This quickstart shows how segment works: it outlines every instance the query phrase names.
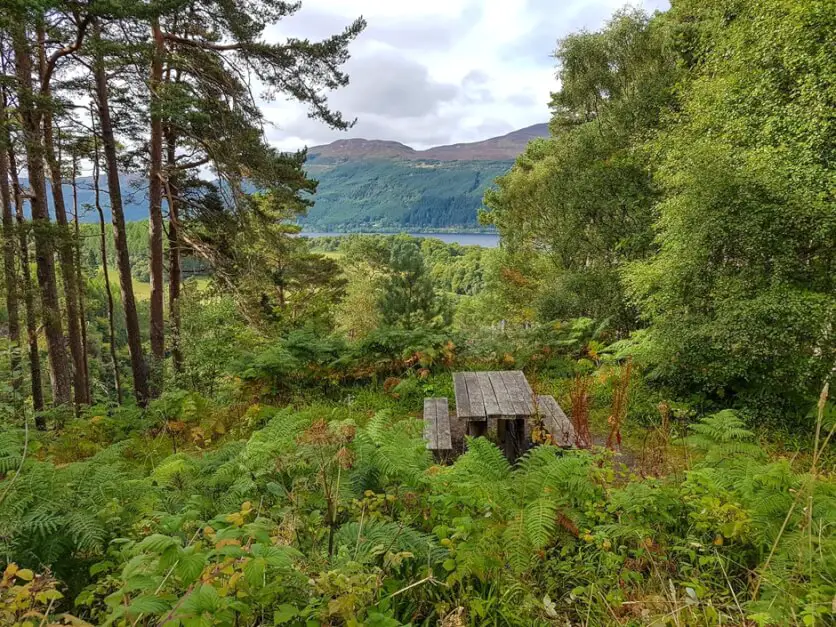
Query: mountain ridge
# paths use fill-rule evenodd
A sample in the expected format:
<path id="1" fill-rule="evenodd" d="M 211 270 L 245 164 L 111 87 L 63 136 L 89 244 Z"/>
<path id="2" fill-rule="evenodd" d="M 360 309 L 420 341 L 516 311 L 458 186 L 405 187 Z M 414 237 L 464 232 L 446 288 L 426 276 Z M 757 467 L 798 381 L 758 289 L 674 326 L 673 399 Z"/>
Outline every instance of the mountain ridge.
<path id="1" fill-rule="evenodd" d="M 480 229 L 477 216 L 485 190 L 491 186 L 496 178 L 508 171 L 529 140 L 548 135 L 547 124 L 538 124 L 481 141 L 438 146 L 424 150 L 416 150 L 398 142 L 387 140 L 342 139 L 323 146 L 311 147 L 305 168 L 309 175 L 319 181 L 317 192 L 313 197 L 314 205 L 298 222 L 307 230 L 335 231 L 460 230 L 464 231 Z M 137 174 L 120 174 L 126 221 L 147 220 L 148 212 L 145 177 Z M 77 179 L 80 222 L 97 222 L 98 216 L 92 206 L 94 201 L 92 177 L 86 176 Z M 102 174 L 100 183 L 105 220 L 111 220 L 106 180 Z M 65 183 L 63 189 L 66 207 L 72 207 L 72 187 Z M 48 199 L 50 214 L 55 215 L 50 194 Z"/>
<path id="2" fill-rule="evenodd" d="M 507 134 L 473 142 L 464 142 L 433 147 L 423 150 L 418 150 L 397 141 L 359 138 L 340 139 L 333 142 L 308 148 L 309 159 L 313 162 L 324 159 L 337 161 L 356 159 L 385 159 L 398 158 L 406 160 L 445 161 L 497 161 L 514 160 L 522 151 L 530 140 L 548 136 L 548 123 L 541 123 L 513 131 Z"/>
<path id="3" fill-rule="evenodd" d="M 382 231 L 452 229 L 464 231 L 480 229 L 478 214 L 485 191 L 493 185 L 496 178 L 507 172 L 532 139 L 548 136 L 548 125 L 544 123 L 523 128 L 504 135 L 475 142 L 453 144 L 417 150 L 398 142 L 384 140 L 342 139 L 323 146 L 309 148 L 306 169 L 319 183 L 313 206 L 299 222 L 308 230 L 333 231 Z"/>

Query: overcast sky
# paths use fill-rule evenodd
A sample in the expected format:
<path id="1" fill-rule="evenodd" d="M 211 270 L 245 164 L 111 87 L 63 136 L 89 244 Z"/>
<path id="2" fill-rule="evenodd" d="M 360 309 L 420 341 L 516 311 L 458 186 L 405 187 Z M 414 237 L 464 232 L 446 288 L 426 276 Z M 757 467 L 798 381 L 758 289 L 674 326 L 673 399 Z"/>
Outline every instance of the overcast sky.
<path id="1" fill-rule="evenodd" d="M 288 35 L 318 39 L 338 32 L 362 14 L 369 26 L 351 46 L 352 57 L 346 66 L 352 84 L 330 95 L 329 101 L 349 119 L 358 118 L 356 126 L 347 132 L 332 131 L 321 123 L 307 118 L 306 108 L 287 101 L 264 103 L 264 113 L 273 126 L 267 130 L 270 141 L 285 151 L 351 137 L 395 140 L 419 149 L 444 144 L 480 140 L 548 120 L 548 96 L 556 87 L 553 52 L 557 38 L 581 29 L 597 30 L 626 0 L 304 0 L 302 10 L 269 33 L 269 37 Z M 651 11 L 668 8 L 668 0 L 635 0 L 629 3 Z"/>

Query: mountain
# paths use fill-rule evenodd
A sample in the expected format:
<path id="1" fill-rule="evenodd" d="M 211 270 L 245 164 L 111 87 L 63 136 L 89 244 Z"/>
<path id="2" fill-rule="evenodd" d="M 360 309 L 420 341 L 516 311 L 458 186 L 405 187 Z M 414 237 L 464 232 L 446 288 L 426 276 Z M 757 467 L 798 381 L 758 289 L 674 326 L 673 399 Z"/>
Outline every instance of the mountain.
<path id="1" fill-rule="evenodd" d="M 120 183 L 123 199 L 123 210 L 127 222 L 143 220 L 148 218 L 148 210 L 147 193 L 148 183 L 147 178 L 137 174 L 120 174 Z M 79 214 L 79 221 L 85 223 L 98 222 L 99 218 L 95 206 L 95 194 L 92 176 L 76 178 L 76 182 Z M 111 221 L 107 180 L 105 174 L 99 177 L 100 196 L 104 217 L 107 222 Z M 71 184 L 65 183 L 62 187 L 65 205 L 67 210 L 69 221 L 73 219 L 73 192 Z M 47 198 L 50 216 L 54 218 L 54 206 L 51 190 L 47 180 Z M 21 184 L 26 188 L 29 184 L 28 179 L 21 177 Z M 25 214 L 30 216 L 28 202 L 25 208 Z"/>
<path id="2" fill-rule="evenodd" d="M 399 142 L 379 140 L 353 139 L 338 140 L 329 144 L 308 148 L 309 160 L 324 160 L 343 161 L 355 159 L 382 159 L 397 158 L 411 160 L 468 161 L 512 161 L 522 152 L 529 141 L 536 138 L 548 136 L 548 125 L 544 123 L 517 130 L 502 136 L 476 142 L 439 146 L 424 150 L 416 150 Z"/>
<path id="3" fill-rule="evenodd" d="M 484 192 L 496 178 L 506 172 L 531 139 L 548 136 L 548 124 L 538 124 L 502 136 L 471 143 L 462 143 L 418 150 L 397 142 L 360 139 L 339 140 L 323 146 L 309 148 L 307 170 L 319 183 L 314 205 L 301 222 L 306 230 L 319 231 L 473 229 L 478 227 L 477 216 Z"/>
<path id="4" fill-rule="evenodd" d="M 306 169 L 319 183 L 314 205 L 300 223 L 308 231 L 449 230 L 478 228 L 477 215 L 484 192 L 496 178 L 506 172 L 531 139 L 548 136 L 547 124 L 539 124 L 501 136 L 471 143 L 463 143 L 418 150 L 394 141 L 355 139 L 338 140 L 329 144 L 310 148 Z M 121 175 L 125 216 L 128 221 L 147 219 L 147 181 L 143 176 Z M 92 177 L 78 178 L 78 194 L 81 222 L 97 222 L 98 216 L 93 206 L 94 198 Z M 105 219 L 110 222 L 106 179 L 102 175 L 100 182 Z M 65 184 L 64 195 L 68 209 L 72 208 L 72 188 Z"/>

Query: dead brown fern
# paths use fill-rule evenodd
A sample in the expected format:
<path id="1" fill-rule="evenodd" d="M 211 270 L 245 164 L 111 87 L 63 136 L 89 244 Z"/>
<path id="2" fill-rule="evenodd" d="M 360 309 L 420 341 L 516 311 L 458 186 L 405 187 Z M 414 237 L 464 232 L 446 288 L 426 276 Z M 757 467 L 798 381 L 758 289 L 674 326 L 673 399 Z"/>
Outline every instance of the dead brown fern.
<path id="1" fill-rule="evenodd" d="M 589 424 L 589 415 L 590 393 L 592 383 L 592 379 L 586 376 L 576 375 L 569 392 L 571 403 L 571 419 L 575 432 L 575 444 L 577 448 L 585 449 L 590 448 L 592 441 Z"/>
<path id="2" fill-rule="evenodd" d="M 632 362 L 628 361 L 622 369 L 614 391 L 611 412 L 608 418 L 608 423 L 610 427 L 610 431 L 606 443 L 607 448 L 614 449 L 617 444 L 620 447 L 622 441 L 621 428 L 627 412 L 629 397 L 629 389 L 632 371 Z"/>

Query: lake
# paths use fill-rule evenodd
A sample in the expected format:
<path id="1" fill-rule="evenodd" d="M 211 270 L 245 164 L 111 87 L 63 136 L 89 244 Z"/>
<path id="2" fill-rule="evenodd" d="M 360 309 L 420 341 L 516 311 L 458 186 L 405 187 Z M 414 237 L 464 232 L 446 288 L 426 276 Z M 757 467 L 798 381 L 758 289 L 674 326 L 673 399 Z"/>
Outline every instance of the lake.
<path id="1" fill-rule="evenodd" d="M 448 243 L 456 243 L 468 246 L 479 246 L 487 248 L 494 248 L 498 246 L 500 237 L 496 234 L 484 233 L 460 233 L 442 232 L 440 233 L 406 233 L 409 235 L 420 238 L 435 238 Z M 301 232 L 301 236 L 311 238 L 341 236 L 349 235 L 354 233 L 320 232 Z M 380 233 L 362 233 L 365 234 L 382 234 Z"/>

